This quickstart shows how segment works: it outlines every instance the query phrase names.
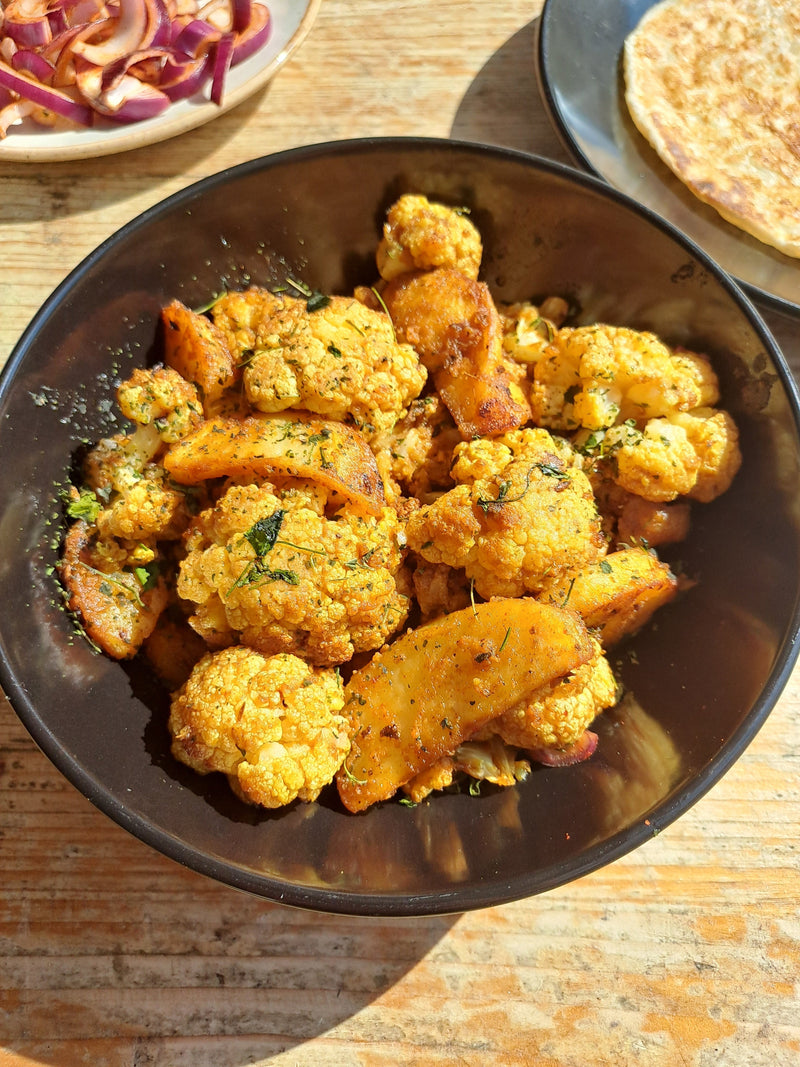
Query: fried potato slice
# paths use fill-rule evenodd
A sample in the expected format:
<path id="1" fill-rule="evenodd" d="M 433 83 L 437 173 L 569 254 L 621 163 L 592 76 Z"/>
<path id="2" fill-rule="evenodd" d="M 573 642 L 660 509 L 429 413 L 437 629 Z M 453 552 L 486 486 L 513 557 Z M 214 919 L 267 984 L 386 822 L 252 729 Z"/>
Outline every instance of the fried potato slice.
<path id="1" fill-rule="evenodd" d="M 176 299 L 162 310 L 162 321 L 164 325 L 164 360 L 166 364 L 199 387 L 206 402 L 215 402 L 235 382 L 238 372 L 236 360 L 229 349 L 222 331 L 205 316 L 191 310 Z"/>
<path id="2" fill-rule="evenodd" d="M 370 513 L 379 514 L 385 503 L 382 483 L 374 455 L 366 441 L 356 430 L 336 421 L 281 413 L 276 415 L 255 415 L 244 418 L 217 417 L 206 420 L 195 430 L 170 447 L 163 458 L 164 468 L 177 483 L 191 485 L 219 477 L 232 477 L 239 480 L 274 477 L 287 477 L 305 479 L 321 484 L 366 508 Z"/>
<path id="3" fill-rule="evenodd" d="M 91 547 L 91 528 L 80 519 L 71 526 L 66 536 L 63 555 L 59 567 L 61 579 L 67 594 L 67 607 L 76 615 L 90 640 L 113 659 L 127 659 L 133 657 L 153 631 L 168 600 L 167 586 L 161 578 L 151 590 L 144 591 L 135 575 L 126 571 L 105 572 L 93 566 Z"/>
<path id="4" fill-rule="evenodd" d="M 351 753 L 336 778 L 340 798 L 348 811 L 357 812 L 392 796 L 397 789 L 457 749 L 460 744 L 490 720 L 527 699 L 536 690 L 590 660 L 594 647 L 585 626 L 574 612 L 527 598 L 494 600 L 457 611 L 411 631 L 374 656 L 368 664 L 354 673 L 345 688 L 345 710 L 354 725 Z"/>
<path id="5" fill-rule="evenodd" d="M 543 601 L 558 604 L 567 604 L 579 614 L 589 628 L 598 630 L 601 643 L 607 648 L 642 627 L 656 610 L 674 598 L 678 590 L 678 582 L 668 565 L 643 548 L 636 546 L 617 551 L 569 576 L 561 577 L 539 595 Z"/>
<path id="6" fill-rule="evenodd" d="M 382 294 L 399 338 L 413 345 L 428 370 L 433 373 L 436 388 L 464 438 L 499 434 L 518 427 L 530 419 L 530 406 L 513 373 L 515 365 L 505 357 L 502 341 L 503 326 L 488 287 L 453 269 L 441 268 L 427 272 L 402 274 L 388 284 Z"/>

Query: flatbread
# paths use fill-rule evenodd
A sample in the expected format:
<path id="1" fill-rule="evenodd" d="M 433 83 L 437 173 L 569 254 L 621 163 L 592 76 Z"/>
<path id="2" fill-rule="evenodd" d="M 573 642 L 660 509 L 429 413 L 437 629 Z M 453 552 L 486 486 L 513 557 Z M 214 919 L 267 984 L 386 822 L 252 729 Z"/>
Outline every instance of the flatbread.
<path id="1" fill-rule="evenodd" d="M 724 219 L 789 256 L 800 257 L 800 0 L 663 0 L 648 11 L 624 43 L 625 100 L 634 123 L 661 158 L 694 195 L 717 210 Z"/>

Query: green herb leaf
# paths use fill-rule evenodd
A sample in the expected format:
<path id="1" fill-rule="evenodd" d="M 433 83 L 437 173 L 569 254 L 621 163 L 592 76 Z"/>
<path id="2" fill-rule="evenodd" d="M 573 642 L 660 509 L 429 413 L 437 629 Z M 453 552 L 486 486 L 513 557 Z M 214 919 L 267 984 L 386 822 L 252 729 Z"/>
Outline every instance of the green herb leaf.
<path id="1" fill-rule="evenodd" d="M 250 544 L 258 557 L 263 557 L 272 549 L 277 539 L 285 514 L 285 510 L 278 509 L 271 515 L 257 521 L 244 535 L 246 539 Z"/>
<path id="2" fill-rule="evenodd" d="M 314 291 L 307 299 L 307 311 L 311 313 L 322 309 L 328 306 L 331 302 L 330 296 L 324 294 L 318 291 Z"/>
<path id="3" fill-rule="evenodd" d="M 75 519 L 80 519 L 90 524 L 95 522 L 99 513 L 102 509 L 102 505 L 93 492 L 88 489 L 82 489 L 77 499 L 71 500 L 68 504 L 66 510 L 69 517 Z"/>
<path id="4" fill-rule="evenodd" d="M 157 584 L 159 578 L 160 572 L 158 561 L 154 560 L 146 565 L 134 568 L 133 572 L 142 587 L 142 591 L 146 592 L 154 588 Z"/>

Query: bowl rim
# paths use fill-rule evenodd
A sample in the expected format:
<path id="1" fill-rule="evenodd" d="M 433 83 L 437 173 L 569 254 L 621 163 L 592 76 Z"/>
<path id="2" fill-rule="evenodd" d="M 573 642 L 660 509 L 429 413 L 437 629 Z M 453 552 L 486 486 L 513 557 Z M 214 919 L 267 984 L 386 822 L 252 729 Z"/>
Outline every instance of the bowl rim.
<path id="1" fill-rule="evenodd" d="M 606 840 L 591 845 L 563 871 L 561 864 L 529 871 L 502 884 L 458 886 L 449 892 L 355 892 L 304 885 L 254 871 L 230 861 L 218 859 L 128 809 L 100 781 L 67 752 L 44 722 L 10 665 L 0 632 L 0 684 L 13 710 L 44 755 L 94 806 L 145 844 L 178 863 L 223 884 L 280 904 L 322 912 L 372 917 L 449 915 L 515 901 L 568 884 L 635 850 L 694 806 L 738 760 L 765 722 L 788 681 L 800 653 L 800 590 L 796 592 L 790 624 L 784 633 L 763 688 L 736 729 L 691 780 L 656 804 L 650 813 Z M 696 259 L 739 306 L 767 352 L 787 397 L 800 441 L 800 392 L 780 348 L 749 296 L 725 270 L 673 224 L 600 179 L 566 164 L 515 149 L 462 140 L 432 137 L 390 136 L 319 142 L 257 157 L 202 178 L 143 210 L 108 236 L 69 272 L 35 313 L 0 372 L 0 409 L 7 399 L 19 369 L 48 319 L 96 262 L 143 227 L 234 178 L 270 170 L 287 162 L 369 151 L 441 150 L 504 159 L 568 180 L 624 207 L 664 232 Z"/>

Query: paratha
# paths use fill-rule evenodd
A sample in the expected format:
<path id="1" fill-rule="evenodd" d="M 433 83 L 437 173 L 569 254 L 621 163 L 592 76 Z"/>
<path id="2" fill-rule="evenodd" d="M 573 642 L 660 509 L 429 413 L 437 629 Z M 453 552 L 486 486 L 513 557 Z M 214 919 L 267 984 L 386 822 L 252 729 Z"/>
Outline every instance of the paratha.
<path id="1" fill-rule="evenodd" d="M 625 102 L 636 126 L 675 175 L 701 200 L 713 207 L 724 219 L 789 256 L 800 257 L 800 0 L 663 0 L 648 11 L 624 43 Z"/>

